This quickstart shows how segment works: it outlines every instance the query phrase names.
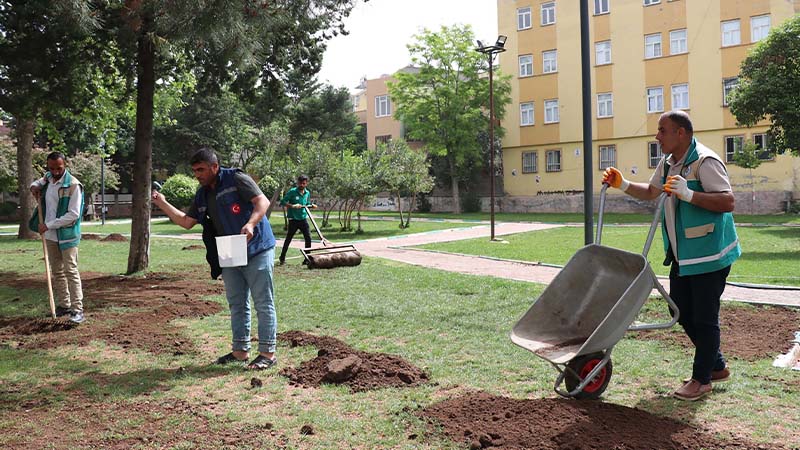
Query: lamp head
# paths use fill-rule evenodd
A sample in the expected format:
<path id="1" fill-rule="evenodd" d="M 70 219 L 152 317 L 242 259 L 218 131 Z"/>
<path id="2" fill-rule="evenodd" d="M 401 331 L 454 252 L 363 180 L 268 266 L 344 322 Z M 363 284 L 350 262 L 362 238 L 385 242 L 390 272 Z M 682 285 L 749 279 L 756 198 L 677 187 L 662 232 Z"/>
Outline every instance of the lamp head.
<path id="1" fill-rule="evenodd" d="M 496 46 L 500 48 L 504 48 L 505 43 L 507 39 L 507 36 L 503 35 L 499 35 L 495 44 L 495 46 Z"/>

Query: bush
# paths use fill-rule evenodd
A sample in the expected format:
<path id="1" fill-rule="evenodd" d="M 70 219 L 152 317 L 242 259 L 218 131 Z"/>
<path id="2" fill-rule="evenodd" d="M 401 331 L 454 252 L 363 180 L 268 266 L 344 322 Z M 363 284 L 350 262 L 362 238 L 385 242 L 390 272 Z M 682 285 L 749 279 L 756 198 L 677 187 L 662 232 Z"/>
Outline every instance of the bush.
<path id="1" fill-rule="evenodd" d="M 461 198 L 461 207 L 463 212 L 468 213 L 473 213 L 481 211 L 481 204 L 480 199 L 476 192 L 472 191 L 467 191 Z"/>
<path id="2" fill-rule="evenodd" d="M 432 211 L 432 204 L 426 194 L 421 194 L 417 196 L 416 207 L 417 212 L 424 213 L 428 213 Z"/>
<path id="3" fill-rule="evenodd" d="M 162 192 L 169 202 L 178 208 L 182 209 L 188 207 L 193 201 L 199 184 L 196 179 L 186 175 L 181 174 L 177 174 L 168 178 L 165 182 L 163 186 Z"/>

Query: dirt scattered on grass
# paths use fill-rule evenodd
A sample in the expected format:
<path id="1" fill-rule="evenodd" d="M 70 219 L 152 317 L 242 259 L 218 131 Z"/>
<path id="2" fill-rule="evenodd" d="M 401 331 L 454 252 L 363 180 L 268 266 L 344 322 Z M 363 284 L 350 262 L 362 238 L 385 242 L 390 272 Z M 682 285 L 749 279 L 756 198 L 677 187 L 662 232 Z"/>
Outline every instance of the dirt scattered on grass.
<path id="1" fill-rule="evenodd" d="M 101 239 L 102 242 L 127 242 L 128 238 L 118 233 L 114 233 L 110 234 L 106 237 Z"/>
<path id="2" fill-rule="evenodd" d="M 82 273 L 84 296 L 84 305 L 87 321 L 79 326 L 65 330 L 54 330 L 47 320 L 16 317 L 0 318 L 0 340 L 20 348 L 51 348 L 69 344 L 84 345 L 97 339 L 126 348 L 135 348 L 157 354 L 173 354 L 196 353 L 194 346 L 181 328 L 171 323 L 178 318 L 201 318 L 215 314 L 222 310 L 222 306 L 215 302 L 201 299 L 205 296 L 224 293 L 224 285 L 220 282 L 209 283 L 205 271 L 192 270 L 181 273 L 150 273 L 145 276 L 131 277 L 93 273 Z M 38 277 L 7 272 L 2 272 L 2 284 L 15 288 L 32 288 L 46 290 L 45 281 Z"/>
<path id="3" fill-rule="evenodd" d="M 193 244 L 195 245 L 190 245 L 182 247 L 181 250 L 205 250 L 205 246 L 201 245 Z"/>
<path id="4" fill-rule="evenodd" d="M 100 240 L 100 236 L 97 234 L 93 234 L 81 233 L 81 239 L 84 240 Z"/>
<path id="5" fill-rule="evenodd" d="M 328 336 L 316 336 L 300 331 L 289 331 L 278 334 L 278 339 L 289 343 L 290 347 L 311 345 L 318 349 L 318 356 L 301 364 L 297 367 L 288 367 L 281 370 L 280 374 L 289 378 L 291 384 L 309 387 L 317 387 L 324 383 L 346 385 L 354 392 L 358 392 L 389 387 L 408 387 L 420 385 L 429 381 L 427 374 L 400 357 L 383 353 L 372 353 L 356 350 L 338 339 Z"/>
<path id="6" fill-rule="evenodd" d="M 685 423 L 652 414 L 640 409 L 594 401 L 580 401 L 565 399 L 513 399 L 480 392 L 474 394 L 442 401 L 421 410 L 418 414 L 433 427 L 440 427 L 446 436 L 455 441 L 464 443 L 471 449 L 488 448 L 552 450 L 588 450 L 592 449 L 641 450 L 684 450 L 706 448 L 721 450 L 781 449 L 771 445 L 761 445 L 741 439 L 725 441 Z"/>
<path id="7" fill-rule="evenodd" d="M 21 450 L 36 450 L 56 445 L 60 448 L 100 448 L 112 450 L 135 448 L 181 448 L 204 449 L 275 448 L 283 448 L 288 442 L 286 436 L 275 430 L 270 423 L 252 425 L 230 424 L 210 414 L 200 405 L 193 405 L 177 399 L 161 399 L 152 401 L 120 402 L 107 402 L 75 401 L 56 408 L 51 405 L 40 406 L 12 411 L 2 414 L 4 426 L 3 436 L 6 447 Z"/>
<path id="8" fill-rule="evenodd" d="M 773 359 L 781 353 L 785 353 L 792 345 L 790 341 L 794 338 L 795 332 L 800 331 L 800 310 L 778 306 L 730 306 L 723 303 L 720 313 L 721 341 L 721 351 L 728 358 L 735 358 L 747 361 L 753 361 L 761 359 Z M 645 331 L 639 332 L 641 337 L 658 339 L 692 349 L 694 348 L 679 324 L 667 331 Z"/>

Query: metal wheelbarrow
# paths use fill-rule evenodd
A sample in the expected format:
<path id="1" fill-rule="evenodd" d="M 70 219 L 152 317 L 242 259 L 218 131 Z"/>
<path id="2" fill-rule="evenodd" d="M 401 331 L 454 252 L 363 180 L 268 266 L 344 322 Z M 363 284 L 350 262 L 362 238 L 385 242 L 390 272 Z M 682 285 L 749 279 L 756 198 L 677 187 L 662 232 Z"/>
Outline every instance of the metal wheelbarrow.
<path id="1" fill-rule="evenodd" d="M 626 331 L 671 328 L 678 320 L 680 311 L 656 277 L 646 258 L 660 220 L 666 193 L 661 193 L 642 254 L 638 254 L 601 245 L 601 240 L 606 191 L 608 187 L 605 183 L 601 189 L 597 229 L 595 242 L 578 250 L 530 308 L 514 326 L 510 337 L 513 342 L 552 364 L 559 373 L 553 388 L 559 395 L 581 399 L 596 399 L 605 391 L 612 375 L 611 353 Z M 672 312 L 672 319 L 669 323 L 632 324 L 654 287 L 662 295 Z"/>

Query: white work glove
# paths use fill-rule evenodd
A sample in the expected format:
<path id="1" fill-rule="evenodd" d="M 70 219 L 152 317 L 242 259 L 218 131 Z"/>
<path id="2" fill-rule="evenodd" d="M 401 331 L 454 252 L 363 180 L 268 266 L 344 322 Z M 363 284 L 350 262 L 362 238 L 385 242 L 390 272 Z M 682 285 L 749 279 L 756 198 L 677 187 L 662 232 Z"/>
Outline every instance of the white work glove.
<path id="1" fill-rule="evenodd" d="M 688 188 L 687 181 L 681 175 L 669 176 L 663 190 L 670 194 L 675 194 L 682 200 L 690 203 L 693 196 L 693 191 Z"/>
<path id="2" fill-rule="evenodd" d="M 624 192 L 629 188 L 630 182 L 624 178 L 621 172 L 617 169 L 613 167 L 608 167 L 604 172 L 603 179 L 603 183 L 605 183 L 612 187 L 621 189 Z"/>

